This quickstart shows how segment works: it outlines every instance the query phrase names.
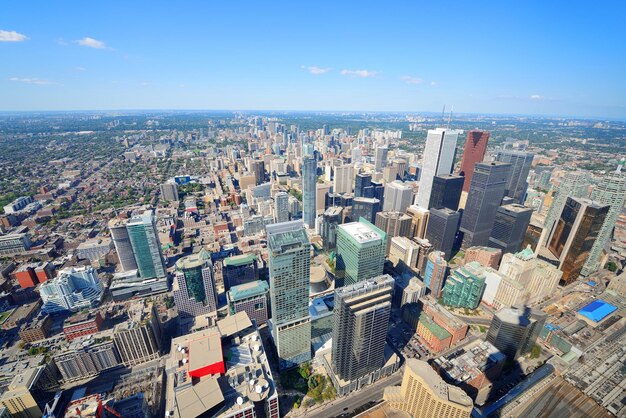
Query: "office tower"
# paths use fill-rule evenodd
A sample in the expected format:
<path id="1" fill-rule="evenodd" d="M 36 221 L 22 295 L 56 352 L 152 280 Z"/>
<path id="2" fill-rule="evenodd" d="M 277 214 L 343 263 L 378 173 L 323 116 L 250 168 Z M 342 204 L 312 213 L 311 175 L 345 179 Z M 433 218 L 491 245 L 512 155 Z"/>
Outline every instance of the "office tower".
<path id="1" fill-rule="evenodd" d="M 274 223 L 280 223 L 289 221 L 289 195 L 284 192 L 278 192 L 274 197 Z"/>
<path id="2" fill-rule="evenodd" d="M 402 270 L 407 269 L 416 270 L 419 257 L 420 248 L 418 244 L 410 239 L 402 236 L 396 236 L 391 238 L 391 242 L 389 250 L 389 259 L 397 270 Z"/>
<path id="3" fill-rule="evenodd" d="M 375 171 L 380 172 L 387 163 L 388 146 L 384 145 L 380 145 L 382 146 L 377 146 L 375 150 Z"/>
<path id="4" fill-rule="evenodd" d="M 216 314 L 217 306 L 217 292 L 215 286 L 213 266 L 211 259 L 210 253 L 203 248 L 200 252 L 180 259 L 176 263 L 175 270 L 176 270 L 172 289 L 174 298 L 179 314 L 183 317 L 194 317 L 198 316 Z"/>
<path id="5" fill-rule="evenodd" d="M 6 377 L 8 385 L 3 388 L 3 392 L 0 396 L 0 412 L 5 412 L 5 417 L 16 418 L 42 418 L 42 409 L 49 397 L 45 393 L 45 389 L 40 381 L 46 380 L 42 377 L 47 366 L 38 366 L 29 368 L 12 376 L 10 373 Z"/>
<path id="6" fill-rule="evenodd" d="M 395 286 L 393 304 L 397 307 L 401 308 L 408 304 L 418 303 L 421 298 L 425 296 L 427 287 L 421 280 L 416 277 L 412 277 L 404 275 L 395 278 Z"/>
<path id="7" fill-rule="evenodd" d="M 507 163 L 495 162 L 488 163 L 476 163 L 465 208 L 461 221 L 460 230 L 463 234 L 463 247 L 478 246 L 486 246 L 489 240 L 497 210 L 504 195 L 510 172 L 511 165 Z"/>
<path id="8" fill-rule="evenodd" d="M 284 370 L 310 360 L 311 356 L 311 326 L 308 308 L 311 255 L 311 246 L 303 224 L 300 220 L 267 226 L 267 236 L 269 255 L 270 294 L 272 317 L 270 324 L 272 335 L 278 354 L 280 371 Z"/>
<path id="9" fill-rule="evenodd" d="M 504 308 L 496 312 L 492 320 L 486 339 L 509 358 L 514 359 L 531 351 L 541 330 L 545 323 L 547 316 L 543 311 L 533 309 L 526 307 L 515 307 L 511 308 Z"/>
<path id="10" fill-rule="evenodd" d="M 235 315 L 239 312 L 246 312 L 250 319 L 256 321 L 257 326 L 264 325 L 268 319 L 268 303 L 269 285 L 264 281 L 257 280 L 257 281 L 231 287 L 226 293 L 229 311 L 229 315 Z"/>
<path id="11" fill-rule="evenodd" d="M 135 258 L 136 264 L 141 277 L 145 279 L 166 276 L 161 247 L 158 237 L 154 215 L 151 210 L 147 210 L 143 214 L 132 217 L 126 225 L 128 234 Z"/>
<path id="12" fill-rule="evenodd" d="M 476 262 L 472 262 L 463 266 L 456 268 L 449 276 L 443 289 L 443 305 L 473 309 L 477 308 L 480 303 L 482 296 L 486 286 L 485 281 L 485 268 Z"/>
<path id="13" fill-rule="evenodd" d="M 501 249 L 503 253 L 517 252 L 523 242 L 530 219 L 532 215 L 532 209 L 518 204 L 501 205 L 497 210 L 491 233 L 489 240 L 489 247 Z"/>
<path id="14" fill-rule="evenodd" d="M 334 193 L 352 193 L 352 186 L 354 183 L 354 169 L 353 165 L 343 165 L 335 167 L 333 190 Z"/>
<path id="15" fill-rule="evenodd" d="M 120 365 L 119 355 L 112 340 L 107 340 L 97 343 L 86 340 L 80 340 L 70 344 L 70 346 L 54 356 L 54 363 L 57 367 L 62 377 L 63 383 L 67 383 L 84 379 L 90 377 L 96 376 L 103 371 L 116 367 Z"/>
<path id="16" fill-rule="evenodd" d="M 254 175 L 256 185 L 259 185 L 265 182 L 265 164 L 263 160 L 253 160 L 252 162 L 252 166 L 251 170 Z"/>
<path id="17" fill-rule="evenodd" d="M 548 241 L 547 251 L 543 251 L 538 254 L 555 265 L 564 273 L 562 279 L 566 285 L 576 280 L 590 253 L 610 209 L 610 205 L 602 205 L 585 198 L 568 198 L 562 213 L 556 224 Z"/>
<path id="18" fill-rule="evenodd" d="M 417 238 L 425 238 L 430 214 L 429 210 L 415 205 L 410 205 L 406 212 L 412 219 L 412 227 L 411 236 Z"/>
<path id="19" fill-rule="evenodd" d="M 359 221 L 340 225 L 337 230 L 336 287 L 347 286 L 382 274 L 384 265 L 387 234 L 367 221 L 361 218 Z"/>
<path id="20" fill-rule="evenodd" d="M 485 267 L 489 267 L 494 269 L 498 269 L 498 266 L 503 253 L 501 249 L 479 246 L 466 248 L 464 259 L 464 265 L 474 261 L 478 262 L 481 266 Z"/>
<path id="21" fill-rule="evenodd" d="M 361 217 L 365 219 L 369 222 L 374 223 L 375 221 L 376 214 L 381 210 L 380 205 L 380 200 L 373 198 L 358 197 L 353 199 L 352 206 L 351 219 L 357 220 Z"/>
<path id="22" fill-rule="evenodd" d="M 314 229 L 316 214 L 316 201 L 317 165 L 317 160 L 312 156 L 303 156 L 302 183 L 303 215 L 302 219 L 307 228 Z"/>
<path id="23" fill-rule="evenodd" d="M 584 198 L 588 197 L 588 191 L 591 180 L 588 172 L 582 171 L 576 171 L 574 172 L 567 172 L 564 176 L 560 184 L 557 188 L 545 220 L 541 238 L 537 247 L 538 252 L 542 246 L 547 245 L 547 240 L 551 234 L 553 228 L 560 217 L 568 197 L 577 198 Z"/>
<path id="24" fill-rule="evenodd" d="M 173 181 L 169 181 L 160 185 L 160 192 L 162 200 L 169 201 L 179 201 L 177 184 Z"/>
<path id="25" fill-rule="evenodd" d="M 464 176 L 463 191 L 468 193 L 475 165 L 475 164 L 483 161 L 490 134 L 486 131 L 470 130 L 468 132 L 464 147 L 464 151 L 460 169 L 460 175 Z"/>
<path id="26" fill-rule="evenodd" d="M 355 198 L 364 197 L 364 189 L 371 186 L 371 182 L 372 178 L 371 174 L 367 173 L 360 173 L 356 175 L 355 180 L 354 194 Z"/>
<path id="27" fill-rule="evenodd" d="M 113 336 L 113 341 L 120 358 L 120 363 L 128 367 L 132 367 L 150 361 L 158 359 L 160 356 L 161 335 L 162 332 L 156 312 L 149 317 L 137 317 L 137 321 L 130 320 L 119 324 L 115 326 Z"/>
<path id="28" fill-rule="evenodd" d="M 385 211 L 392 211 L 405 212 L 407 208 L 411 205 L 413 198 L 413 190 L 411 187 L 400 181 L 395 181 L 388 183 L 385 187 L 383 209 Z"/>
<path id="29" fill-rule="evenodd" d="M 419 274 L 423 276 L 424 275 L 428 259 L 428 255 L 432 250 L 432 244 L 426 239 L 414 238 L 415 242 L 417 243 L 420 248 L 419 252 L 417 269 Z"/>
<path id="30" fill-rule="evenodd" d="M 115 218 L 110 221 L 108 225 L 111 235 L 119 260 L 122 272 L 123 271 L 137 270 L 137 265 L 126 225 L 127 220 Z"/>
<path id="31" fill-rule="evenodd" d="M 534 156 L 532 153 L 510 150 L 503 150 L 497 152 L 496 161 L 498 161 L 511 164 L 511 170 L 506 189 L 506 196 L 513 198 L 517 204 L 523 204 L 525 200 L 528 185 L 527 181 L 530 169 Z"/>
<path id="32" fill-rule="evenodd" d="M 444 207 L 456 211 L 458 208 L 465 177 L 449 174 L 442 174 L 434 177 L 432 187 L 428 208 L 440 208 Z"/>
<path id="33" fill-rule="evenodd" d="M 422 170 L 420 180 L 420 184 L 415 204 L 424 208 L 429 209 L 430 198 L 434 177 L 443 174 L 451 174 L 454 163 L 456 150 L 456 145 L 459 131 L 442 128 L 433 129 L 428 131 L 422 162 Z"/>
<path id="34" fill-rule="evenodd" d="M 232 256 L 224 259 L 222 263 L 222 273 L 225 290 L 228 291 L 231 287 L 255 281 L 259 279 L 258 263 L 257 262 L 256 255 L 252 253 L 242 255 Z"/>
<path id="35" fill-rule="evenodd" d="M 461 217 L 460 213 L 448 208 L 431 209 L 426 233 L 426 237 L 431 244 L 434 250 L 445 252 L 444 258 L 447 260 L 451 259 L 456 242 L 457 233 Z"/>
<path id="36" fill-rule="evenodd" d="M 99 305 L 102 299 L 103 293 L 103 288 L 102 284 L 98 278 L 96 270 L 91 267 L 70 267 L 59 271 L 57 277 L 52 280 L 47 281 L 40 286 L 39 291 L 43 303 L 42 312 L 46 314 L 72 311 L 74 312 L 95 307 Z"/>
<path id="37" fill-rule="evenodd" d="M 400 212 L 380 212 L 376 214 L 376 219 L 375 226 L 387 234 L 388 240 L 392 237 L 399 236 L 410 237 L 412 217 Z"/>
<path id="38" fill-rule="evenodd" d="M 433 251 L 428 254 L 424 277 L 424 282 L 426 286 L 430 291 L 434 298 L 438 299 L 441 297 L 442 291 L 448 272 L 448 265 L 445 258 L 445 254 L 441 251 Z"/>
<path id="39" fill-rule="evenodd" d="M 372 180 L 369 186 L 363 188 L 364 197 L 370 198 L 374 198 L 378 199 L 381 203 L 384 202 L 385 186 L 382 182 L 378 182 Z"/>
<path id="40" fill-rule="evenodd" d="M 333 251 L 336 247 L 336 243 L 337 229 L 338 225 L 342 223 L 343 213 L 343 208 L 339 207 L 329 207 L 321 217 L 320 226 L 320 235 L 322 239 L 324 248 L 327 251 Z"/>
<path id="41" fill-rule="evenodd" d="M 473 407 L 473 401 L 462 389 L 454 385 L 448 384 L 437 374 L 427 362 L 408 357 L 401 386 L 388 387 L 384 389 L 383 398 L 391 408 L 405 412 L 412 417 L 427 418 L 470 418 Z"/>
<path id="42" fill-rule="evenodd" d="M 605 219 L 581 272 L 582 275 L 587 276 L 596 272 L 600 267 L 600 257 L 606 245 L 610 242 L 612 233 L 618 218 L 626 200 L 626 175 L 623 173 L 615 173 L 602 178 L 593 190 L 591 194 L 591 200 L 600 204 L 609 205 L 610 207 Z"/>
<path id="43" fill-rule="evenodd" d="M 382 367 L 385 362 L 385 345 L 391 310 L 394 287 L 394 279 L 388 275 L 380 275 L 335 290 L 333 335 L 332 340 L 332 363 L 334 372 L 343 380 L 353 382 Z"/>

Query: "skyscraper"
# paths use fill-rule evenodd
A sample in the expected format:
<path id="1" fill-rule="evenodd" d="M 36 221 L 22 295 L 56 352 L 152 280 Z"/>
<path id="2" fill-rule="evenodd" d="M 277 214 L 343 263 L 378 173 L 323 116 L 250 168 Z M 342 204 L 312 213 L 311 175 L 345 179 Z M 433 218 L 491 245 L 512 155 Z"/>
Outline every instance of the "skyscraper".
<path id="1" fill-rule="evenodd" d="M 463 248 L 487 245 L 497 210 L 504 195 L 510 172 L 511 165 L 507 163 L 495 162 L 488 163 L 476 163 L 465 208 L 461 221 L 460 230 L 463 234 Z"/>
<path id="2" fill-rule="evenodd" d="M 289 195 L 284 192 L 277 192 L 274 197 L 274 223 L 280 223 L 289 221 Z"/>
<path id="3" fill-rule="evenodd" d="M 135 258 L 136 264 L 141 277 L 145 279 L 166 276 L 165 268 L 162 254 L 161 245 L 158 238 L 154 216 L 151 210 L 147 210 L 141 215 L 133 216 L 127 224 L 126 227 Z"/>
<path id="4" fill-rule="evenodd" d="M 530 352 L 539 334 L 545 323 L 547 316 L 543 311 L 536 310 L 526 307 L 514 307 L 512 308 L 504 308 L 496 312 L 492 320 L 486 339 L 509 358 L 514 359 L 526 353 Z"/>
<path id="5" fill-rule="evenodd" d="M 431 209 L 426 234 L 425 236 L 432 245 L 434 250 L 445 252 L 444 258 L 448 261 L 451 257 L 456 243 L 458 229 L 461 216 L 459 212 L 446 208 Z"/>
<path id="6" fill-rule="evenodd" d="M 178 201 L 179 199 L 178 194 L 178 190 L 177 185 L 175 181 L 169 181 L 160 185 L 160 189 L 161 199 L 167 201 Z"/>
<path id="7" fill-rule="evenodd" d="M 385 186 L 383 209 L 385 211 L 392 211 L 405 212 L 408 207 L 410 206 L 413 199 L 413 189 L 404 183 L 396 180 L 389 183 Z"/>
<path id="8" fill-rule="evenodd" d="M 354 169 L 353 165 L 343 165 L 335 167 L 333 190 L 334 193 L 352 193 L 352 186 L 354 183 Z"/>
<path id="9" fill-rule="evenodd" d="M 430 198 L 434 177 L 443 174 L 451 174 L 454 163 L 458 135 L 459 131 L 442 128 L 438 128 L 433 130 L 429 130 L 424 151 L 419 191 L 415 200 L 415 204 L 424 208 L 429 209 Z"/>
<path id="10" fill-rule="evenodd" d="M 606 245 L 611 240 L 611 235 L 626 199 L 626 175 L 623 173 L 614 173 L 603 178 L 596 186 L 591 194 L 591 200 L 603 204 L 611 206 L 596 240 L 595 241 L 581 272 L 582 275 L 587 276 L 596 272 L 600 267 L 600 257 L 602 252 Z"/>
<path id="11" fill-rule="evenodd" d="M 447 279 L 443 291 L 443 304 L 450 306 L 474 309 L 479 305 L 486 286 L 485 281 L 485 269 L 477 262 L 472 262 L 454 269 Z"/>
<path id="12" fill-rule="evenodd" d="M 465 177 L 449 174 L 443 174 L 434 177 L 432 187 L 428 209 L 444 207 L 456 211 L 458 208 Z"/>
<path id="13" fill-rule="evenodd" d="M 483 161 L 490 134 L 486 131 L 470 130 L 467 135 L 460 170 L 460 175 L 464 176 L 463 191 L 468 193 L 473 173 L 475 164 Z"/>
<path id="14" fill-rule="evenodd" d="M 428 254 L 424 277 L 424 282 L 433 297 L 437 299 L 441 297 L 442 291 L 448 272 L 448 265 L 444 257 L 444 253 L 440 251 L 433 251 Z"/>
<path id="15" fill-rule="evenodd" d="M 539 256 L 557 265 L 563 273 L 562 279 L 566 285 L 576 280 L 590 253 L 610 209 L 609 205 L 599 204 L 588 199 L 578 198 L 580 199 L 568 198 L 562 213 L 556 224 L 548 241 L 548 254 L 545 250 L 540 252 Z"/>
<path id="16" fill-rule="evenodd" d="M 489 240 L 489 247 L 501 249 L 503 253 L 517 252 L 520 248 L 525 236 L 526 231 L 532 215 L 532 209 L 519 204 L 501 205 L 497 210 L 491 234 Z"/>
<path id="17" fill-rule="evenodd" d="M 347 223 L 339 226 L 337 232 L 336 287 L 353 284 L 382 274 L 384 265 L 387 236 L 383 231 L 361 218 L 358 222 Z"/>
<path id="18" fill-rule="evenodd" d="M 302 196 L 303 202 L 303 220 L 305 225 L 309 228 L 314 228 L 316 215 L 316 194 L 317 172 L 317 162 L 315 158 L 307 155 L 303 157 L 302 178 L 302 188 L 303 192 Z"/>
<path id="19" fill-rule="evenodd" d="M 377 146 L 375 150 L 375 167 L 376 171 L 380 172 L 387 163 L 388 146 L 384 145 L 380 145 L 382 146 Z"/>
<path id="20" fill-rule="evenodd" d="M 416 205 L 412 205 L 406 211 L 407 215 L 411 216 L 412 220 L 412 227 L 411 236 L 417 238 L 425 238 L 430 214 L 429 210 Z"/>
<path id="21" fill-rule="evenodd" d="M 412 417 L 427 418 L 470 418 L 473 407 L 473 401 L 461 388 L 446 383 L 427 362 L 408 357 L 401 386 L 385 387 L 383 398 L 392 408 L 405 412 Z"/>
<path id="22" fill-rule="evenodd" d="M 175 276 L 172 288 L 175 303 L 178 309 L 179 315 L 183 317 L 194 317 L 206 315 L 217 316 L 217 292 L 215 286 L 213 266 L 210 253 L 202 247 L 201 252 L 179 259 L 176 263 L 175 272 Z"/>
<path id="23" fill-rule="evenodd" d="M 564 207 L 568 197 L 579 198 L 587 198 L 590 181 L 590 176 L 588 172 L 584 171 L 576 171 L 572 172 L 567 172 L 564 176 L 561 182 L 557 188 L 544 223 L 542 237 L 537 248 L 540 248 L 547 240 L 555 224 L 559 218 Z"/>
<path id="24" fill-rule="evenodd" d="M 355 198 L 360 197 L 364 197 L 364 189 L 370 186 L 372 178 L 371 174 L 367 173 L 360 173 L 356 175 L 355 180 L 354 194 Z"/>
<path id="25" fill-rule="evenodd" d="M 368 374 L 382 367 L 385 361 L 384 350 L 389 322 L 395 281 L 388 275 L 381 275 L 347 286 L 335 290 L 335 299 L 333 335 L 332 341 L 332 363 L 335 373 L 342 379 L 346 381 L 355 381 Z"/>
<path id="26" fill-rule="evenodd" d="M 279 358 L 279 367 L 281 371 L 302 363 L 311 359 L 311 325 L 308 308 L 310 270 L 311 260 L 311 244 L 301 221 L 293 221 L 266 226 L 269 255 L 270 295 L 272 316 L 270 327 Z"/>
<path id="27" fill-rule="evenodd" d="M 496 161 L 498 161 L 511 164 L 511 173 L 509 177 L 506 189 L 506 195 L 516 200 L 515 203 L 523 204 L 525 199 L 528 185 L 527 180 L 534 156 L 534 154 L 519 151 L 509 150 L 503 150 L 497 152 Z"/>
<path id="28" fill-rule="evenodd" d="M 334 206 L 328 208 L 321 217 L 320 228 L 320 233 L 323 243 L 324 249 L 328 251 L 334 251 L 336 247 L 336 243 L 337 229 L 338 225 L 342 223 L 343 212 L 343 208 Z"/>
<path id="29" fill-rule="evenodd" d="M 353 199 L 352 204 L 352 208 L 351 219 L 357 220 L 362 217 L 369 222 L 374 223 L 375 221 L 376 214 L 381 210 L 380 205 L 380 200 L 373 198 L 359 197 Z"/>
<path id="30" fill-rule="evenodd" d="M 123 271 L 137 270 L 137 264 L 135 260 L 135 256 L 133 250 L 126 226 L 127 220 L 116 218 L 109 221 L 108 225 L 111 235 L 120 263 L 122 272 Z"/>

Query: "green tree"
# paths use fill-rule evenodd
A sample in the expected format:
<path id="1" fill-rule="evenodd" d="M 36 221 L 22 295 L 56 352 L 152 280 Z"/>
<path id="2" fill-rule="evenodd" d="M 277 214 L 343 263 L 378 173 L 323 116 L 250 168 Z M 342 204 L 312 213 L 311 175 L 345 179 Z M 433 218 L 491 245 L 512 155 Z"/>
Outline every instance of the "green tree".
<path id="1" fill-rule="evenodd" d="M 535 358 L 539 358 L 541 353 L 541 347 L 537 344 L 536 344 L 531 348 L 530 358 L 535 359 Z"/>

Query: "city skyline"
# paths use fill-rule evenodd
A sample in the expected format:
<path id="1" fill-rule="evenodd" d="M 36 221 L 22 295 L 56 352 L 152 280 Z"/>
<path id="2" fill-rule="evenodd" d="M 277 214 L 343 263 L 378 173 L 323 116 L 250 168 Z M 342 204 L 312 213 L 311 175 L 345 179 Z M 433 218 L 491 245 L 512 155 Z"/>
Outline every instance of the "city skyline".
<path id="1" fill-rule="evenodd" d="M 599 6 L 518 5 L 504 11 L 484 5 L 404 5 L 393 8 L 377 5 L 363 7 L 352 4 L 324 5 L 307 11 L 281 4 L 235 6 L 223 4 L 164 11 L 139 2 L 124 6 L 123 13 L 107 4 L 78 7 L 13 5 L 0 20 L 0 54 L 9 64 L 0 69 L 0 110 L 242 109 L 322 111 L 361 111 L 438 112 L 444 104 L 460 113 L 524 115 L 551 115 L 626 119 L 626 84 L 621 70 L 624 66 L 623 42 L 604 42 L 625 37 L 614 9 Z M 590 38 L 579 30 L 589 19 L 603 21 Z M 470 22 L 487 22 L 489 26 L 467 29 Z M 308 26 L 294 16 L 305 16 L 312 25 Z M 602 61 L 602 69 L 593 63 Z M 99 16 L 88 20 L 82 16 Z"/>

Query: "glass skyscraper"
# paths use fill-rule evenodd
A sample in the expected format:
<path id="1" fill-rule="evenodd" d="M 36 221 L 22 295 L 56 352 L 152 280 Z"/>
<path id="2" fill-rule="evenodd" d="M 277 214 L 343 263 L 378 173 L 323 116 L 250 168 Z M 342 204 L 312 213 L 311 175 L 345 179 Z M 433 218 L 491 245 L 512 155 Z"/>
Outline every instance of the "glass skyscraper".
<path id="1" fill-rule="evenodd" d="M 302 176 L 302 188 L 303 192 L 302 196 L 303 202 L 303 220 L 305 225 L 309 228 L 315 228 L 316 208 L 316 197 L 317 189 L 316 191 L 317 177 L 317 161 L 313 155 L 306 155 L 303 157 Z"/>
<path id="2" fill-rule="evenodd" d="M 496 160 L 502 162 L 511 164 L 511 173 L 509 177 L 506 189 L 506 196 L 513 198 L 516 203 L 523 204 L 525 199 L 528 185 L 527 180 L 534 156 L 535 154 L 512 150 L 503 150 L 497 152 Z"/>
<path id="3" fill-rule="evenodd" d="M 176 272 L 172 290 L 177 308 L 180 315 L 184 317 L 194 317 L 216 313 L 217 309 L 217 293 L 214 280 L 212 263 L 210 253 L 203 248 L 200 252 L 180 259 L 176 264 Z"/>
<path id="4" fill-rule="evenodd" d="M 140 215 L 132 217 L 126 226 L 128 234 L 140 276 L 145 279 L 166 276 L 161 247 L 157 233 L 153 212 L 149 210 Z"/>
<path id="5" fill-rule="evenodd" d="M 353 284 L 382 274 L 384 265 L 387 234 L 366 220 L 362 218 L 358 221 L 341 225 L 337 229 L 336 287 Z"/>

